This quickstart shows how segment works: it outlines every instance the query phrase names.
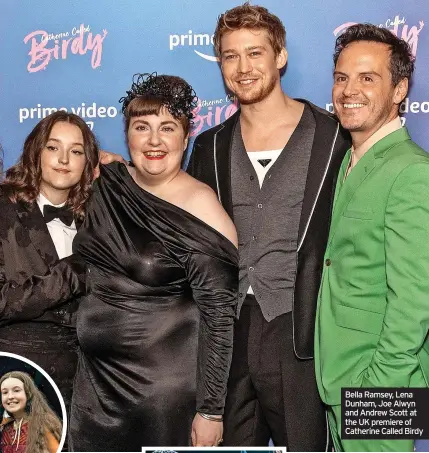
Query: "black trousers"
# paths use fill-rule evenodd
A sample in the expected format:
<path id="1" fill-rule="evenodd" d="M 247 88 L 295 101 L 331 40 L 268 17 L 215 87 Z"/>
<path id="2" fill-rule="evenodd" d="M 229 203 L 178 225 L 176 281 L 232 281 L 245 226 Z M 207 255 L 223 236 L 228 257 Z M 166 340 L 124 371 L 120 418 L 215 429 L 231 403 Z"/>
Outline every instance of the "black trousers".
<path id="1" fill-rule="evenodd" d="M 240 317 L 235 326 L 234 347 L 224 418 L 224 446 L 267 446 L 270 438 L 276 446 L 286 446 L 289 451 L 325 451 L 327 447 L 327 427 L 325 410 L 317 391 L 313 361 L 296 359 L 293 348 L 292 313 L 282 315 L 269 322 L 265 320 L 254 296 L 248 295 L 241 310 Z"/>

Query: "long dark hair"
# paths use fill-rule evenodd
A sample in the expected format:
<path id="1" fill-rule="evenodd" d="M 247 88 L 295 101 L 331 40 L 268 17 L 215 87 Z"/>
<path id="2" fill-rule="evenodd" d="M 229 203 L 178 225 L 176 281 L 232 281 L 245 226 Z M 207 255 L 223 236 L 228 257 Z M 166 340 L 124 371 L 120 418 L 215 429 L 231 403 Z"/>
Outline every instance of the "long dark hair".
<path id="1" fill-rule="evenodd" d="M 2 376 L 0 380 L 0 386 L 7 378 L 15 378 L 19 380 L 23 383 L 27 401 L 26 411 L 28 416 L 28 435 L 25 453 L 45 453 L 47 450 L 46 431 L 49 431 L 59 443 L 62 435 L 62 423 L 48 404 L 45 397 L 37 387 L 29 374 L 21 371 L 11 371 Z"/>
<path id="2" fill-rule="evenodd" d="M 85 211 L 85 204 L 90 195 L 93 178 L 94 170 L 98 163 L 99 151 L 97 140 L 83 119 L 72 113 L 58 111 L 49 115 L 40 121 L 28 135 L 24 143 L 23 151 L 16 165 L 6 171 L 4 182 L 0 186 L 3 192 L 13 202 L 23 201 L 28 203 L 34 202 L 39 194 L 42 174 L 41 163 L 41 153 L 48 141 L 53 126 L 58 122 L 66 122 L 76 126 L 81 130 L 84 144 L 84 151 L 86 158 L 86 164 L 80 181 L 70 190 L 66 204 L 71 208 L 77 218 L 83 218 Z"/>

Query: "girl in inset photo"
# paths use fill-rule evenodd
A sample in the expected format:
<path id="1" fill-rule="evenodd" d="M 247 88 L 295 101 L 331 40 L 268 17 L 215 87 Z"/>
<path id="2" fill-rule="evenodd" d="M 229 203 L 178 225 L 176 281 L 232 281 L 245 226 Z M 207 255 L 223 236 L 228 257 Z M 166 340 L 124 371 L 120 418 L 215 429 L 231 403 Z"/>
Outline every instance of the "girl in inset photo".
<path id="1" fill-rule="evenodd" d="M 3 411 L 2 421 L 0 427 L 1 442 L 0 447 L 2 453 L 57 453 L 62 433 L 62 423 L 48 404 L 45 397 L 35 384 L 29 374 L 21 371 L 11 371 L 0 377 L 1 404 Z"/>

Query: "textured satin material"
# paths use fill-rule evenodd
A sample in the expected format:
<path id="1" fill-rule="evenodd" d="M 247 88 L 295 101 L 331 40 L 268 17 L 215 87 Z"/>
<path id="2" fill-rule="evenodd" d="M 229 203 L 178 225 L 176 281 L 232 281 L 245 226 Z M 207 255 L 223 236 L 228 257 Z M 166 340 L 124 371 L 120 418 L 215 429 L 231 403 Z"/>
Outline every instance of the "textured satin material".
<path id="1" fill-rule="evenodd" d="M 72 408 L 71 429 L 73 448 L 77 451 L 137 451 L 143 446 L 172 446 L 189 444 L 191 424 L 196 410 L 214 414 L 223 413 L 227 379 L 231 358 L 233 329 L 238 281 L 238 257 L 234 245 L 215 230 L 189 213 L 143 190 L 134 183 L 125 166 L 116 163 L 103 167 L 84 226 L 75 238 L 75 248 L 89 264 L 88 295 L 80 305 L 77 326 L 82 352 L 76 377 Z"/>

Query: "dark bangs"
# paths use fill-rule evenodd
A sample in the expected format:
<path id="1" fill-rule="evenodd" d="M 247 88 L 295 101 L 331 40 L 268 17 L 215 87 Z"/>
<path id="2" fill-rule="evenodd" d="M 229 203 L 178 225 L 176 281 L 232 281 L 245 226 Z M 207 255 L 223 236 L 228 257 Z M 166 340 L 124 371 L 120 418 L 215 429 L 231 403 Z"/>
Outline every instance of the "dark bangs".
<path id="1" fill-rule="evenodd" d="M 159 115 L 162 110 L 165 109 L 171 114 L 166 106 L 158 96 L 142 95 L 133 99 L 128 106 L 124 115 L 125 136 L 127 137 L 129 127 L 131 118 L 150 115 Z M 185 135 L 188 135 L 190 127 L 190 122 L 188 118 L 183 115 L 179 117 L 172 116 L 180 122 L 183 128 Z"/>
<path id="2" fill-rule="evenodd" d="M 163 106 L 162 100 L 158 97 L 148 95 L 146 96 L 138 96 L 131 101 L 126 111 L 126 117 L 130 118 L 135 117 L 149 115 L 159 115 L 160 111 Z"/>

